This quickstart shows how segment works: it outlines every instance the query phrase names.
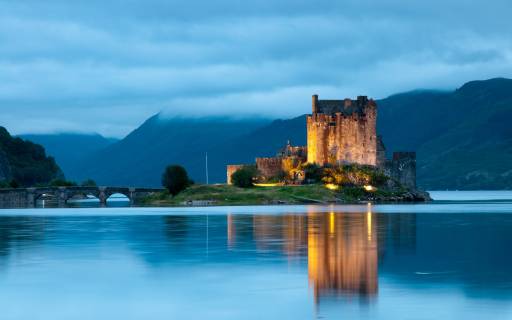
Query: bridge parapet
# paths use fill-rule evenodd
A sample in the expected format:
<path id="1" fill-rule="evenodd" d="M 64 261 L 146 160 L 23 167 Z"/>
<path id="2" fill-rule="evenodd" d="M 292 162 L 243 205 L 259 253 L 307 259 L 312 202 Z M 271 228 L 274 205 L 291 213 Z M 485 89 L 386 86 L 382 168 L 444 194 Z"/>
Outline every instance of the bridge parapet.
<path id="1" fill-rule="evenodd" d="M 123 194 L 129 199 L 131 204 L 135 204 L 143 198 L 152 194 L 161 192 L 165 190 L 160 188 L 145 188 L 123 187 L 114 187 L 102 186 L 98 187 L 84 186 L 71 186 L 69 187 L 40 187 L 9 189 L 0 189 L 0 207 L 14 206 L 19 207 L 25 206 L 34 207 L 39 198 L 48 196 L 52 197 L 58 201 L 59 205 L 64 205 L 70 199 L 77 196 L 84 197 L 90 195 L 98 198 L 101 205 L 106 205 L 107 199 L 114 194 Z"/>
<path id="2" fill-rule="evenodd" d="M 27 204 L 27 200 L 29 193 L 26 189 L 0 189 L 0 207 L 25 207 Z"/>

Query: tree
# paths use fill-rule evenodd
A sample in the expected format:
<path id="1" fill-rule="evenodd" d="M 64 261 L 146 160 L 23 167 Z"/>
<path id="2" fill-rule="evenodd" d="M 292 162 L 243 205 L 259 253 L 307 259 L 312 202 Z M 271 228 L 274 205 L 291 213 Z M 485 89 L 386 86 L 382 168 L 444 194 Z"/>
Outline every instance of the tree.
<path id="1" fill-rule="evenodd" d="M 9 174 L 6 179 L 14 179 L 19 186 L 27 187 L 42 184 L 46 185 L 51 181 L 55 179 L 63 179 L 64 175 L 56 163 L 54 158 L 46 155 L 45 149 L 40 145 L 22 139 L 17 137 L 12 137 L 6 129 L 0 126 L 0 161 L 7 165 Z"/>
<path id="2" fill-rule="evenodd" d="M 64 179 L 53 179 L 49 184 L 49 186 L 56 187 L 66 187 L 77 186 L 77 184 L 75 182 L 66 180 Z"/>
<path id="3" fill-rule="evenodd" d="M 17 181 L 13 179 L 9 181 L 8 180 L 4 180 L 0 181 L 0 189 L 3 188 L 13 188 L 15 189 L 19 187 L 19 185 Z"/>
<path id="4" fill-rule="evenodd" d="M 188 177 L 186 170 L 182 166 L 178 165 L 171 165 L 166 168 L 162 177 L 162 185 L 174 196 L 176 195 L 188 187 L 191 183 Z"/>
<path id="5" fill-rule="evenodd" d="M 231 178 L 233 182 L 234 185 L 241 188 L 248 188 L 253 186 L 254 180 L 257 174 L 257 169 L 253 166 L 245 166 L 235 171 L 237 172 L 234 172 Z"/>
<path id="6" fill-rule="evenodd" d="M 88 180 L 84 180 L 81 184 L 81 186 L 92 187 L 96 187 L 97 185 L 97 184 L 94 180 L 90 179 L 86 179 Z"/>
<path id="7" fill-rule="evenodd" d="M 12 179 L 9 183 L 9 185 L 10 187 L 15 189 L 18 188 L 19 188 L 19 184 L 16 180 Z"/>

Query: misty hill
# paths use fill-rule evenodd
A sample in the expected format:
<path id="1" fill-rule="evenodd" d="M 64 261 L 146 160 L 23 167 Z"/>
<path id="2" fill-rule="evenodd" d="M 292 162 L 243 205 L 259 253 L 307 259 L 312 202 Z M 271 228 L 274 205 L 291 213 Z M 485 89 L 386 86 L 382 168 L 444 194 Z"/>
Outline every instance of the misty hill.
<path id="1" fill-rule="evenodd" d="M 418 183 L 425 188 L 434 189 L 512 189 L 512 128 L 510 121 L 512 114 L 512 79 L 492 79 L 491 80 L 470 82 L 451 92 L 419 91 L 392 96 L 379 102 L 379 129 L 389 150 L 416 150 L 418 154 Z"/>
<path id="2" fill-rule="evenodd" d="M 63 178 L 63 174 L 53 157 L 47 156 L 45 150 L 41 145 L 16 137 L 12 137 L 4 127 L 0 127 L 0 183 L 4 185 L 12 180 L 16 181 L 20 186 L 32 186 L 38 184 L 45 184 L 56 178 Z"/>
<path id="3" fill-rule="evenodd" d="M 225 154 L 227 145 L 231 143 L 233 139 L 243 136 L 268 123 L 266 119 L 233 119 L 225 117 L 213 117 L 196 119 L 192 118 L 174 118 L 168 119 L 156 114 L 122 140 L 114 144 L 82 161 L 82 167 L 72 174 L 76 179 L 81 180 L 89 177 L 95 179 L 99 184 L 120 185 L 161 186 L 161 175 L 166 165 L 176 163 L 184 165 L 192 178 L 198 181 L 205 181 L 205 154 L 209 154 L 210 178 L 212 182 L 225 181 L 225 162 L 231 158 L 229 154 Z"/>
<path id="4" fill-rule="evenodd" d="M 56 161 L 64 172 L 68 179 L 76 179 L 77 164 L 92 154 L 98 152 L 113 143 L 117 142 L 119 140 L 112 138 L 106 138 L 98 134 L 61 133 L 55 134 L 32 134 L 20 135 L 21 138 L 29 140 L 44 146 L 48 154 L 54 157 Z"/>
<path id="5" fill-rule="evenodd" d="M 379 133 L 383 135 L 388 152 L 414 150 L 418 152 L 418 185 L 428 189 L 512 189 L 512 127 L 508 123 L 512 117 L 512 80 L 504 79 L 469 82 L 455 91 L 415 91 L 391 96 L 378 102 L 379 109 L 378 124 Z M 124 139 L 109 146 L 104 150 L 85 160 L 71 176 L 78 179 L 92 178 L 103 184 L 128 185 L 159 185 L 161 172 L 168 163 L 180 163 L 186 166 L 193 179 L 200 182 L 205 181 L 204 154 L 208 151 L 210 170 L 210 182 L 225 182 L 225 164 L 252 163 L 256 156 L 272 156 L 289 140 L 296 145 L 306 145 L 305 115 L 293 119 L 269 121 L 222 118 L 187 119 L 183 118 L 164 119 L 155 115 Z"/>

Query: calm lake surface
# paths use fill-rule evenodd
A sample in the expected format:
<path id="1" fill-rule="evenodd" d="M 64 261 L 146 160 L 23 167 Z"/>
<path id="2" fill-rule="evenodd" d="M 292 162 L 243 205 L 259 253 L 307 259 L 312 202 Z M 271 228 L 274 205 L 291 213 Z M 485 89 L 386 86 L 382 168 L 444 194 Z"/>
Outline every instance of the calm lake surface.
<path id="1" fill-rule="evenodd" d="M 186 208 L 128 208 L 122 207 L 90 208 L 9 209 L 0 210 L 0 319 L 363 319 L 512 319 L 512 193 L 506 192 L 495 197 L 490 194 L 441 193 L 432 193 L 437 203 L 413 205 L 281 206 Z"/>

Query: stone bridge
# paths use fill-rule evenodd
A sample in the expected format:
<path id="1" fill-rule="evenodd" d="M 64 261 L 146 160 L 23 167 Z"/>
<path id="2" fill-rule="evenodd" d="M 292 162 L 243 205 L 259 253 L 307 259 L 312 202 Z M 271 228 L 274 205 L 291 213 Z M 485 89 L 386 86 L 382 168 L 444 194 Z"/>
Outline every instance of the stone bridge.
<path id="1" fill-rule="evenodd" d="M 111 187 L 98 187 L 76 186 L 70 187 L 39 187 L 29 188 L 7 189 L 0 189 L 0 207 L 9 206 L 24 207 L 35 207 L 37 199 L 46 198 L 52 198 L 57 200 L 60 205 L 64 205 L 69 200 L 73 198 L 84 198 L 88 196 L 93 196 L 99 199 L 100 205 L 106 205 L 107 199 L 114 194 L 123 194 L 128 198 L 131 204 L 135 204 L 147 196 L 164 191 L 166 189 L 154 188 Z"/>

